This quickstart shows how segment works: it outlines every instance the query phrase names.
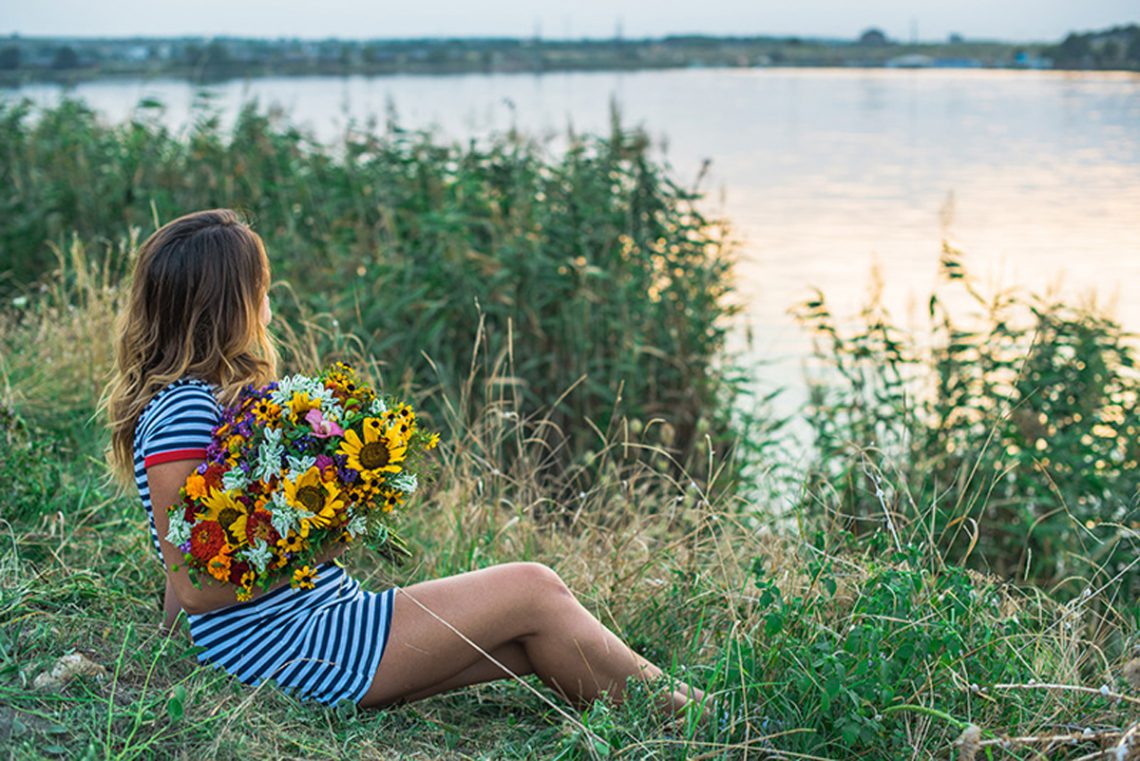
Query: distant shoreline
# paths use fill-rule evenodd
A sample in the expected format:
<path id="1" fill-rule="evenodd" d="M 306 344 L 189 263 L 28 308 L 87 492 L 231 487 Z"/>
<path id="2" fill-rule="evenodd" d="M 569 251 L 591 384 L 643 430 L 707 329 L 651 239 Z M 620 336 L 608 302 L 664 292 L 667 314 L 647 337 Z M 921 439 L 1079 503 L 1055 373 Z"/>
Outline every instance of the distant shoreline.
<path id="1" fill-rule="evenodd" d="M 1084 34 L 1071 34 L 1058 44 L 968 40 L 955 35 L 943 42 L 902 42 L 889 39 L 877 29 L 868 29 L 855 41 L 783 37 L 738 37 L 674 36 L 655 39 L 564 40 L 518 39 L 316 40 L 231 38 L 24 38 L 16 36 L 0 40 L 0 86 L 42 83 L 69 85 L 104 79 L 176 79 L 204 83 L 271 77 L 314 76 L 382 76 L 638 71 L 676 69 L 831 68 L 982 69 L 1140 72 L 1140 24 Z"/>

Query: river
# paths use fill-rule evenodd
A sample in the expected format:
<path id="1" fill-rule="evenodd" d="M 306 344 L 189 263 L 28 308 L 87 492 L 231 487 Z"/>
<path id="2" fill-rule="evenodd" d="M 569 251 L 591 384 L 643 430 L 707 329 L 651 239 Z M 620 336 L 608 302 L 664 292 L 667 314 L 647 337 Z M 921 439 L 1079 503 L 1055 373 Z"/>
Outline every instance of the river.
<path id="1" fill-rule="evenodd" d="M 901 321 L 921 328 L 926 298 L 935 282 L 941 244 L 945 238 L 964 251 L 969 268 L 989 287 L 1016 286 L 1077 301 L 1095 298 L 1132 330 L 1140 325 L 1140 150 L 1140 74 L 1023 71 L 833 69 L 688 69 L 645 72 L 331 78 L 265 78 L 209 86 L 206 96 L 230 119 L 245 99 L 279 104 L 322 140 L 333 141 L 351 119 L 360 122 L 394 109 L 404 127 L 435 127 L 443 138 L 463 140 L 512 127 L 547 138 L 555 151 L 567 130 L 608 130 L 612 102 L 619 105 L 624 124 L 641 126 L 653 137 L 657 157 L 669 161 L 682 184 L 695 184 L 706 159 L 711 170 L 700 180 L 706 213 L 728 218 L 741 243 L 736 294 L 744 310 L 731 345 L 757 364 L 758 388 L 785 387 L 776 410 L 789 411 L 805 397 L 802 368 L 810 342 L 787 312 L 818 286 L 839 314 L 853 313 L 865 298 L 874 265 L 882 275 L 884 301 Z M 143 98 L 157 98 L 166 105 L 161 117 L 175 129 L 184 127 L 201 88 L 182 81 L 92 81 L 70 90 L 112 121 L 126 118 Z M 33 85 L 0 94 L 53 104 L 64 92 L 58 85 Z"/>

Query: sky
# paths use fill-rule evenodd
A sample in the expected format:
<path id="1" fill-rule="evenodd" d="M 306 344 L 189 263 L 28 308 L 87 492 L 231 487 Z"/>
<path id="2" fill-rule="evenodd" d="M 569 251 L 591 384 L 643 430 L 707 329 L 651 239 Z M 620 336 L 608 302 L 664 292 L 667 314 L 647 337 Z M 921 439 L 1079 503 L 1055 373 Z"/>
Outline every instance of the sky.
<path id="1" fill-rule="evenodd" d="M 951 32 L 974 38 L 1020 41 L 1056 41 L 1072 30 L 1085 31 L 1140 21 L 1140 0 L 653 0 L 447 0 L 420 2 L 381 0 L 197 0 L 113 0 L 108 4 L 87 0 L 0 0 L 0 34 L 31 36 L 212 36 L 338 38 L 348 39 L 412 37 L 493 36 L 562 38 L 612 37 L 619 28 L 627 39 L 685 33 L 746 35 L 761 34 L 851 38 L 874 26 L 896 39 L 942 40 Z"/>

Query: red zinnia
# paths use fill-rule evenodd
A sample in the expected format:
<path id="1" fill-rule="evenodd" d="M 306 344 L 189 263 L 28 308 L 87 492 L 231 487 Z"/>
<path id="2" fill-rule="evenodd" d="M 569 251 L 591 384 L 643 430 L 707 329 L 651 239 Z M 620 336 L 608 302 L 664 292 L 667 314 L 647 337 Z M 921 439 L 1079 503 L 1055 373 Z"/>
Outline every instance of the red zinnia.
<path id="1" fill-rule="evenodd" d="M 280 537 L 277 531 L 272 526 L 270 513 L 263 509 L 258 509 L 248 517 L 246 525 L 246 540 L 252 546 L 258 538 L 265 540 L 270 547 L 275 547 Z"/>
<path id="2" fill-rule="evenodd" d="M 220 551 L 225 543 L 225 532 L 217 522 L 209 521 L 196 524 L 191 530 L 190 549 L 192 556 L 205 564 Z"/>
<path id="3" fill-rule="evenodd" d="M 222 489 L 222 476 L 226 469 L 224 465 L 216 463 L 212 463 L 208 467 L 206 472 L 203 476 L 208 487 L 212 489 Z"/>
<path id="4" fill-rule="evenodd" d="M 243 574 L 251 568 L 246 561 L 232 561 L 230 568 L 229 581 L 234 584 L 241 585 Z"/>

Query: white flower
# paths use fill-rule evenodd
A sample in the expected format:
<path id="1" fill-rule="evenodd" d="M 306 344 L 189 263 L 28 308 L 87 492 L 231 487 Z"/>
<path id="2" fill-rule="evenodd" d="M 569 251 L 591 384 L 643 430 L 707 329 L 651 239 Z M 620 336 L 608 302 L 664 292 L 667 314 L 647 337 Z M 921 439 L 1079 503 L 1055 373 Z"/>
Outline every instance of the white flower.
<path id="1" fill-rule="evenodd" d="M 261 538 L 256 538 L 254 544 L 242 551 L 241 556 L 253 566 L 254 566 L 259 574 L 264 572 L 266 566 L 273 559 L 273 552 L 266 541 Z"/>
<path id="2" fill-rule="evenodd" d="M 411 494 L 415 492 L 418 486 L 418 480 L 415 474 L 406 471 L 402 471 L 388 479 L 388 484 L 392 487 L 401 491 L 407 494 Z"/>
<path id="3" fill-rule="evenodd" d="M 302 475 L 315 465 L 315 457 L 308 455 L 304 455 L 300 457 L 287 456 L 289 470 L 296 476 Z"/>
<path id="4" fill-rule="evenodd" d="M 344 419 L 344 410 L 333 396 L 330 402 L 322 402 L 322 415 L 324 419 L 339 423 Z"/>
<path id="5" fill-rule="evenodd" d="M 270 399 L 279 406 L 285 406 L 292 398 L 295 392 L 305 390 L 304 385 L 308 379 L 301 375 L 294 375 L 280 379 L 278 383 L 278 388 L 271 392 Z"/>
<path id="6" fill-rule="evenodd" d="M 191 526 L 185 519 L 182 511 L 175 511 L 169 515 L 169 530 L 166 539 L 177 547 L 190 540 Z"/>
<path id="7" fill-rule="evenodd" d="M 350 520 L 346 525 L 346 531 L 354 538 L 358 537 L 366 531 L 367 527 L 366 520 L 363 515 L 357 515 Z"/>
<path id="8" fill-rule="evenodd" d="M 267 429 L 265 433 L 265 440 L 257 451 L 256 462 L 253 469 L 253 476 L 262 480 L 267 481 L 280 471 L 281 459 L 284 455 L 284 449 L 280 442 L 282 434 L 281 429 Z"/>
<path id="9" fill-rule="evenodd" d="M 266 428 L 264 431 L 264 441 L 263 446 L 276 447 L 281 446 L 281 441 L 283 434 L 283 430 L 279 428 Z"/>
<path id="10" fill-rule="evenodd" d="M 369 409 L 369 413 L 374 416 L 383 414 L 388 411 L 387 405 L 378 397 L 372 401 Z"/>
<path id="11" fill-rule="evenodd" d="M 223 474 L 222 479 L 222 486 L 227 491 L 236 491 L 243 490 L 250 482 L 244 471 L 239 467 L 235 467 Z"/>
<path id="12" fill-rule="evenodd" d="M 296 512 L 287 502 L 281 490 L 274 492 L 272 500 L 274 507 L 271 518 L 271 524 L 281 537 L 286 537 L 289 531 L 295 529 L 299 524 Z"/>

